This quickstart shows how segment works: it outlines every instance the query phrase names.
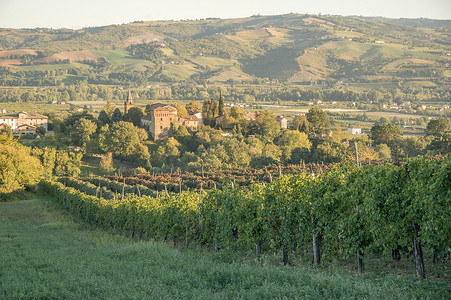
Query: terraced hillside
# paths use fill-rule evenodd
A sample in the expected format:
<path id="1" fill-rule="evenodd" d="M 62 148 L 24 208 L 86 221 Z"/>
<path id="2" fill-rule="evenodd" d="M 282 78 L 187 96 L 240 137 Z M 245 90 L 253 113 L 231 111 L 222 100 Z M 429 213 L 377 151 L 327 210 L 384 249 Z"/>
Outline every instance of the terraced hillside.
<path id="1" fill-rule="evenodd" d="M 22 85 L 13 79 L 43 76 L 41 71 L 46 71 L 50 77 L 57 76 L 55 82 L 61 81 L 68 84 L 84 81 L 95 84 L 122 84 L 126 82 L 138 82 L 132 78 L 138 74 L 148 82 L 169 82 L 205 80 L 214 83 L 231 81 L 246 82 L 257 82 L 271 79 L 290 83 L 329 82 L 384 82 L 403 81 L 421 82 L 426 86 L 447 85 L 451 76 L 449 65 L 451 58 L 451 21 L 443 21 L 422 19 L 416 20 L 288 14 L 275 16 L 256 16 L 239 19 L 211 19 L 191 21 L 164 21 L 146 22 L 140 21 L 128 24 L 70 30 L 66 29 L 0 29 L 0 66 L 5 85 Z M 405 26 L 398 24 L 411 24 L 417 27 Z"/>

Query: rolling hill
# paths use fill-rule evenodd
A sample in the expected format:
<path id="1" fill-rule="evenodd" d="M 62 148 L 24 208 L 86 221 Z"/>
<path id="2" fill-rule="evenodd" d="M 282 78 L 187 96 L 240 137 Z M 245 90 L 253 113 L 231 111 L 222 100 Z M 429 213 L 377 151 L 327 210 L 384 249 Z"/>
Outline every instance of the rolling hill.
<path id="1" fill-rule="evenodd" d="M 238 19 L 210 19 L 186 21 L 137 21 L 129 24 L 87 28 L 78 30 L 37 28 L 33 29 L 0 29 L 0 68 L 3 85 L 29 85 L 27 79 L 53 76 L 55 84 L 62 82 L 71 84 L 81 81 L 96 84 L 127 84 L 136 85 L 153 82 L 172 82 L 189 81 L 217 83 L 232 82 L 244 82 L 255 83 L 275 80 L 292 84 L 307 84 L 313 81 L 333 84 L 339 82 L 361 83 L 384 82 L 423 82 L 427 85 L 448 85 L 451 77 L 449 66 L 451 59 L 451 20 L 366 18 L 353 16 L 349 17 L 318 15 L 287 14 L 274 16 L 255 16 Z"/>

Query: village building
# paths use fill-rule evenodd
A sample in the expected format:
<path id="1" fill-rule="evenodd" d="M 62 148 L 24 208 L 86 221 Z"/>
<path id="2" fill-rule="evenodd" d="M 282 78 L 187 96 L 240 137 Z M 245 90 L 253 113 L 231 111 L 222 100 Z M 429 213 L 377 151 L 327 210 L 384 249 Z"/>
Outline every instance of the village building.
<path id="1" fill-rule="evenodd" d="M 185 116 L 177 116 L 177 109 L 170 105 L 159 102 L 150 105 L 150 113 L 142 118 L 141 121 L 142 126 L 149 132 L 154 140 L 160 140 L 168 138 L 172 135 L 172 124 L 179 126 L 182 125 L 191 130 L 192 131 L 197 131 L 200 125 L 199 119 L 196 114 Z"/>
<path id="2" fill-rule="evenodd" d="M 36 134 L 37 130 L 37 127 L 32 125 L 28 125 L 24 124 L 25 125 L 20 125 L 15 132 L 16 134 L 25 135 L 32 134 Z"/>
<path id="3" fill-rule="evenodd" d="M 280 128 L 285 129 L 289 128 L 288 127 L 288 122 L 286 118 L 284 116 L 280 115 L 276 117 L 276 121 Z"/>
<path id="4" fill-rule="evenodd" d="M 246 120 L 250 120 L 251 121 L 256 119 L 256 112 L 254 112 L 246 111 L 245 114 L 245 118 Z"/>
<path id="5" fill-rule="evenodd" d="M 352 133 L 353 135 L 356 134 L 361 134 L 361 128 L 356 126 L 351 126 L 353 127 L 348 127 L 347 130 L 348 131 Z"/>
<path id="6" fill-rule="evenodd" d="M 179 125 L 183 125 L 184 126 L 192 131 L 197 131 L 199 126 L 199 120 L 197 116 L 193 115 L 189 115 L 187 116 L 183 116 L 179 117 Z"/>
<path id="7" fill-rule="evenodd" d="M 131 92 L 129 91 L 127 100 L 124 103 L 124 114 L 127 114 L 130 108 L 134 107 L 134 104 L 131 96 Z"/>
<path id="8" fill-rule="evenodd" d="M 42 126 L 47 132 L 48 128 L 48 117 L 43 115 L 37 114 L 29 114 L 25 112 L 21 112 L 19 113 L 0 116 L 0 124 L 8 125 L 11 129 L 14 134 L 32 134 L 36 133 L 37 127 Z"/>

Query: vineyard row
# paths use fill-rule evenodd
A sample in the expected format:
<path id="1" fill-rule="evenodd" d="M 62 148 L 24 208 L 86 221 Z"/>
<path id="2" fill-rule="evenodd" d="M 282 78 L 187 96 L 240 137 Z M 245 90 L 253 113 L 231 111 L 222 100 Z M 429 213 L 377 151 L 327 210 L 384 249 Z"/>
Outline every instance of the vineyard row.
<path id="1" fill-rule="evenodd" d="M 328 172 L 315 176 L 310 174 L 282 176 L 270 184 L 256 184 L 249 186 L 199 192 L 184 192 L 163 197 L 150 197 L 143 194 L 121 198 L 116 197 L 110 198 L 88 195 L 80 188 L 65 187 L 60 183 L 44 181 L 40 184 L 61 206 L 89 223 L 131 234 L 182 243 L 187 247 L 192 241 L 218 249 L 231 248 L 236 250 L 255 249 L 258 255 L 263 251 L 282 251 L 284 264 L 289 264 L 289 254 L 307 245 L 312 248 L 314 264 L 319 264 L 325 258 L 357 256 L 359 271 L 364 272 L 364 256 L 371 253 L 393 252 L 395 260 L 399 255 L 400 248 L 413 251 L 417 276 L 423 278 L 426 274 L 423 255 L 424 246 L 432 250 L 435 258 L 449 256 L 451 236 L 451 157 L 447 156 L 439 159 L 414 158 L 401 165 L 369 165 L 358 168 L 354 166 L 332 166 Z"/>

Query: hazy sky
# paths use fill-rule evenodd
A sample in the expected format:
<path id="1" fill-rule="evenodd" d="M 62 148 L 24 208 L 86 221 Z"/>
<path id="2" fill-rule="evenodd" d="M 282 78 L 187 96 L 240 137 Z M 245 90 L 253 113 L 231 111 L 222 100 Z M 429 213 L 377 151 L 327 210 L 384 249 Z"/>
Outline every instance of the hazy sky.
<path id="1" fill-rule="evenodd" d="M 279 0 L 273 1 L 263 0 L 169 0 L 32 0 L 0 0 L 0 27 L 21 28 L 47 27 L 58 28 L 77 28 L 102 25 L 127 23 L 138 20 L 164 20 L 197 19 L 211 17 L 230 18 L 251 16 L 255 14 L 270 15 L 290 13 L 317 13 L 343 15 L 354 15 L 415 18 L 422 17 L 440 19 L 451 19 L 451 0 L 307 0 Z"/>

